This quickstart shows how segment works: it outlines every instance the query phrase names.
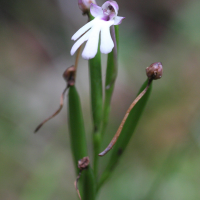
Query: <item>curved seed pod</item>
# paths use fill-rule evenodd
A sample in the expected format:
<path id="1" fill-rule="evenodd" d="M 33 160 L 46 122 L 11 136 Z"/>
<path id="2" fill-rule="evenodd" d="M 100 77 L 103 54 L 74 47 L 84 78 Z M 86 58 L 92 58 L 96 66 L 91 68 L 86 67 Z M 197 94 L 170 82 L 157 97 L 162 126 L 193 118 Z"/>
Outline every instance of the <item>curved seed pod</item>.
<path id="1" fill-rule="evenodd" d="M 109 177 L 112 173 L 113 170 L 127 146 L 129 141 L 133 134 L 141 116 L 144 109 L 151 93 L 152 87 L 152 83 L 149 88 L 142 98 L 140 100 L 133 108 L 130 112 L 130 113 L 126 120 L 120 135 L 116 143 L 113 147 L 111 155 L 107 166 L 100 179 L 99 184 L 97 189 L 99 189 L 102 185 Z M 138 94 L 140 94 L 146 87 L 149 81 L 148 79 L 142 86 Z"/>
<path id="2" fill-rule="evenodd" d="M 118 138 L 120 135 L 124 125 L 131 111 L 136 104 L 143 96 L 147 91 L 152 81 L 151 79 L 149 82 L 148 80 L 148 83 L 146 87 L 136 98 L 130 106 L 127 111 L 117 131 L 113 138 L 106 149 L 98 155 L 101 156 L 103 156 L 109 151 L 113 148 L 114 144 L 116 143 Z"/>
<path id="3" fill-rule="evenodd" d="M 74 85 L 75 83 L 75 76 L 76 70 L 74 66 L 72 65 L 71 67 L 67 68 L 63 74 L 63 77 L 67 83 L 67 85 L 62 94 L 61 95 L 59 108 L 57 109 L 55 113 L 46 119 L 41 123 L 37 126 L 34 132 L 35 133 L 47 122 L 54 117 L 59 114 L 63 107 L 64 100 L 65 94 L 67 90 L 69 87 Z"/>
<path id="4" fill-rule="evenodd" d="M 41 123 L 37 126 L 34 132 L 34 133 L 38 132 L 41 127 L 48 121 L 54 117 L 59 114 L 63 107 L 64 99 L 65 94 L 68 88 L 68 87 L 67 85 L 63 92 L 60 99 L 60 104 L 58 110 L 56 110 L 56 112 L 52 115 L 46 119 Z"/>
<path id="5" fill-rule="evenodd" d="M 128 109 L 117 131 L 115 135 L 108 146 L 104 151 L 99 154 L 99 156 L 103 156 L 109 151 L 112 149 L 118 138 L 119 137 L 125 123 L 130 113 L 133 108 L 137 103 L 143 96 L 147 91 L 149 87 L 153 80 L 160 79 L 162 76 L 163 71 L 162 64 L 159 62 L 157 62 L 150 65 L 150 66 L 146 68 L 146 72 L 148 79 L 148 83 L 144 90 L 140 93 L 139 94 L 135 99 Z"/>

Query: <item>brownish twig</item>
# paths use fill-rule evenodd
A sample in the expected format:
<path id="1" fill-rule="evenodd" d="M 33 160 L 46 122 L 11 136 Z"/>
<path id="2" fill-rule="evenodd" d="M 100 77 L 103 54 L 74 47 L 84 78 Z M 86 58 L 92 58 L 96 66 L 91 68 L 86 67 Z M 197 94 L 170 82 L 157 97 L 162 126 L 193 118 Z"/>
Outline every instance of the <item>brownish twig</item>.
<path id="1" fill-rule="evenodd" d="M 67 84 L 67 85 L 64 90 L 61 96 L 60 101 L 60 105 L 57 111 L 52 115 L 46 119 L 41 123 L 38 125 L 34 132 L 35 133 L 48 121 L 54 117 L 58 114 L 59 114 L 63 107 L 64 99 L 65 94 L 68 88 L 72 86 L 74 86 L 75 82 L 75 77 L 76 69 L 73 64 L 72 66 L 66 69 L 63 74 L 63 78 L 64 78 Z"/>
<path id="2" fill-rule="evenodd" d="M 38 125 L 34 132 L 35 133 L 48 121 L 54 117 L 58 114 L 59 114 L 62 108 L 63 108 L 64 98 L 66 92 L 69 87 L 69 85 L 67 85 L 62 94 L 60 100 L 60 105 L 57 111 L 52 115 L 46 119 L 41 123 Z"/>
<path id="3" fill-rule="evenodd" d="M 80 171 L 77 178 L 76 177 L 76 181 L 74 183 L 75 188 L 78 194 L 80 200 L 81 200 L 81 196 L 78 188 L 78 181 L 80 178 L 82 171 L 88 168 L 90 162 L 89 157 L 84 157 L 78 161 L 78 167 L 80 170 Z"/>
<path id="4" fill-rule="evenodd" d="M 125 123 L 128 116 L 129 116 L 130 112 L 139 100 L 141 99 L 148 89 L 152 81 L 152 79 L 149 79 L 148 83 L 146 87 L 136 98 L 132 103 L 128 109 L 118 129 L 116 133 L 111 141 L 104 151 L 97 155 L 102 156 L 103 156 L 109 151 L 110 151 L 116 142 L 120 134 Z"/>
<path id="5" fill-rule="evenodd" d="M 82 170 L 80 170 L 79 174 L 75 182 L 74 183 L 75 188 L 78 194 L 80 200 L 81 200 L 81 196 L 78 188 L 78 181 L 80 178 Z"/>
<path id="6" fill-rule="evenodd" d="M 128 117 L 130 113 L 133 108 L 137 103 L 143 96 L 147 91 L 149 87 L 153 80 L 161 79 L 163 71 L 162 63 L 158 62 L 154 63 L 153 63 L 148 67 L 146 69 L 146 74 L 148 78 L 148 83 L 146 87 L 136 98 L 132 103 L 128 109 L 117 131 L 113 138 L 109 144 L 104 151 L 97 155 L 102 156 L 103 156 L 109 151 L 110 151 L 116 142 L 118 138 L 119 137 L 125 123 L 127 118 Z"/>

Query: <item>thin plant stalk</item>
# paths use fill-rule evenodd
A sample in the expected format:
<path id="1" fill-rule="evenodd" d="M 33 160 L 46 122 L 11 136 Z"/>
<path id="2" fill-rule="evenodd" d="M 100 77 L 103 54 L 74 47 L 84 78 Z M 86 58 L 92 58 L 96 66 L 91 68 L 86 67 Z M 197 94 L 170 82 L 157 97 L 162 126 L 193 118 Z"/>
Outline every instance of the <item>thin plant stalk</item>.
<path id="1" fill-rule="evenodd" d="M 103 111 L 103 115 L 101 132 L 102 138 L 105 133 L 109 117 L 110 111 L 111 106 L 110 105 L 114 89 L 115 83 L 117 77 L 118 69 L 118 31 L 118 27 L 117 25 L 115 26 L 111 26 L 111 36 L 114 42 L 114 47 L 111 53 L 108 54 L 107 67 L 106 75 L 105 90 L 105 95 Z"/>
<path id="2" fill-rule="evenodd" d="M 129 115 L 124 125 L 121 133 L 116 143 L 113 147 L 111 155 L 106 167 L 101 176 L 97 186 L 97 190 L 98 192 L 101 187 L 108 179 L 111 175 L 118 162 L 126 148 L 136 128 L 143 111 L 151 93 L 152 87 L 152 83 L 147 91 L 138 103 L 134 106 Z M 148 79 L 142 86 L 138 94 L 140 94 L 146 87 L 148 83 Z"/>
<path id="3" fill-rule="evenodd" d="M 59 114 L 63 107 L 64 99 L 65 94 L 69 86 L 67 85 L 63 92 L 62 93 L 60 99 L 60 104 L 58 110 L 56 110 L 56 112 L 46 119 L 41 123 L 37 126 L 34 132 L 34 133 L 38 132 L 41 127 L 48 121 L 54 117 Z"/>
<path id="4" fill-rule="evenodd" d="M 81 45 L 78 49 L 76 55 L 75 63 L 74 68 L 75 66 L 75 71 L 77 71 L 79 59 L 81 52 L 81 50 L 83 45 Z M 75 75 L 76 75 L 76 74 L 75 73 Z"/>
<path id="5" fill-rule="evenodd" d="M 98 50 L 96 56 L 92 59 L 89 60 L 89 68 L 90 82 L 91 102 L 92 115 L 93 123 L 93 140 L 94 156 L 93 154 L 94 160 L 94 171 L 95 177 L 97 180 L 98 168 L 98 154 L 100 150 L 101 136 L 101 125 L 102 119 L 103 103 L 102 84 L 102 79 L 101 64 L 101 60 L 100 45 L 98 45 Z M 87 19 L 91 20 L 93 19 L 93 15 L 89 14 Z"/>
<path id="6" fill-rule="evenodd" d="M 147 103 L 152 89 L 152 80 L 156 80 L 161 78 L 163 73 L 163 70 L 162 63 L 158 62 L 155 63 L 153 63 L 148 67 L 146 69 L 146 74 L 148 78 L 142 86 L 137 97 L 136 98 L 129 108 L 116 134 L 111 142 L 105 150 L 101 154 L 100 152 L 100 156 L 104 155 L 113 147 L 111 156 L 105 169 L 98 183 L 97 191 L 102 186 L 105 181 L 109 178 L 119 159 L 125 150 L 136 128 L 140 118 Z"/>
<path id="7" fill-rule="evenodd" d="M 117 140 L 120 135 L 124 125 L 131 111 L 136 104 L 144 95 L 147 91 L 152 81 L 152 79 L 149 79 L 148 83 L 146 87 L 136 98 L 132 103 L 126 112 L 126 113 L 117 131 L 115 135 L 105 150 L 99 154 L 99 156 L 103 156 L 109 151 L 112 149 Z"/>

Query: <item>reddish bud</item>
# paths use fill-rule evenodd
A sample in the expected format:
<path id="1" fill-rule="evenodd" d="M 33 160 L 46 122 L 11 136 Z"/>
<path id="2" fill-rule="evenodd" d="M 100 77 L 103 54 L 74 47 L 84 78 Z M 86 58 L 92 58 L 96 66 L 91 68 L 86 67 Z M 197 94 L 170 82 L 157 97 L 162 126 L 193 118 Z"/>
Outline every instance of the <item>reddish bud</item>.
<path id="1" fill-rule="evenodd" d="M 85 14 L 89 12 L 90 11 L 90 7 L 91 3 L 96 4 L 96 1 L 94 0 L 78 0 L 78 3 L 79 7 L 83 12 L 83 14 Z"/>
<path id="2" fill-rule="evenodd" d="M 86 169 L 89 165 L 89 161 L 90 163 L 89 158 L 90 157 L 85 157 L 81 159 L 78 161 L 78 168 L 81 170 Z"/>
<path id="3" fill-rule="evenodd" d="M 71 67 L 67 68 L 63 74 L 63 77 L 68 84 L 69 86 L 73 86 L 75 83 L 75 78 L 76 70 L 73 64 Z"/>
<path id="4" fill-rule="evenodd" d="M 160 79 L 162 76 L 163 72 L 163 68 L 161 62 L 157 62 L 150 65 L 150 66 L 146 68 L 146 73 L 148 78 L 150 79 L 157 80 L 155 79 Z"/>

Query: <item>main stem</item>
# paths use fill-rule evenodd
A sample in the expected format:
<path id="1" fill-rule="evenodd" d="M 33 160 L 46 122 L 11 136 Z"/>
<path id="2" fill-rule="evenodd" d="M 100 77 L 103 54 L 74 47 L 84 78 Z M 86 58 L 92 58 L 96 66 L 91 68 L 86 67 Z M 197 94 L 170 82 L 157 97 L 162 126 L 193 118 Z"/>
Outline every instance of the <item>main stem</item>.
<path id="1" fill-rule="evenodd" d="M 110 105 L 114 88 L 115 83 L 118 71 L 118 57 L 117 59 L 118 53 L 118 26 L 111 26 L 111 36 L 114 43 L 114 47 L 111 53 L 108 54 L 107 67 L 106 75 L 105 88 L 105 97 L 103 111 L 103 115 L 101 131 L 102 138 L 105 133 L 106 127 L 108 122 L 110 111 Z"/>
<path id="2" fill-rule="evenodd" d="M 102 109 L 103 105 L 102 92 L 102 84 L 101 65 L 101 56 L 99 48 L 98 47 L 98 52 L 95 58 L 89 60 L 90 83 L 91 93 L 92 114 L 93 120 L 93 135 L 94 155 L 94 171 L 95 177 L 97 180 L 98 168 L 98 154 L 100 150 L 100 145 L 101 139 L 100 130 L 102 118 Z"/>

